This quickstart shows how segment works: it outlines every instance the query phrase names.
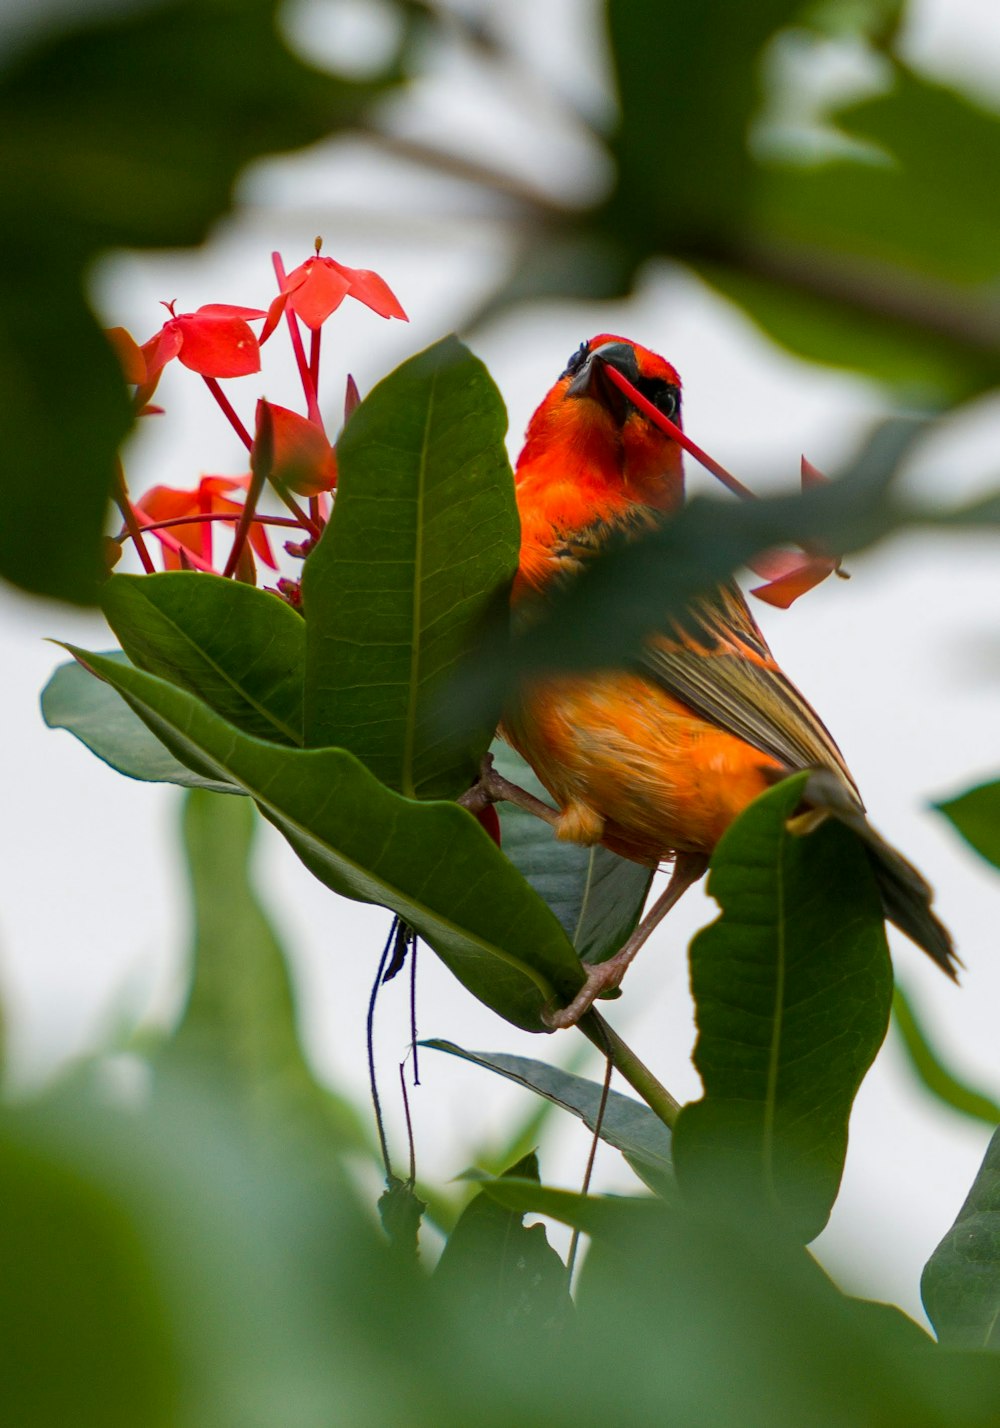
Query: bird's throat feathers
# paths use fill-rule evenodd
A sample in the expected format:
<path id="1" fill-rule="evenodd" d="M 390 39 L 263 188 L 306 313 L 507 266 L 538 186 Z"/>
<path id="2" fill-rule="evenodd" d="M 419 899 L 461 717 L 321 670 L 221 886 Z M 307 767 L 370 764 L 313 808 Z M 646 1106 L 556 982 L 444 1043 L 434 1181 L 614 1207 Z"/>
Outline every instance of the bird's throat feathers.
<path id="1" fill-rule="evenodd" d="M 623 422 L 598 401 L 568 395 L 571 377 L 565 374 L 549 393 L 531 418 L 515 472 L 522 533 L 520 586 L 539 588 L 547 584 L 575 539 L 600 528 L 607 532 L 642 528 L 682 505 L 684 493 L 682 454 L 678 445 L 632 407 Z"/>

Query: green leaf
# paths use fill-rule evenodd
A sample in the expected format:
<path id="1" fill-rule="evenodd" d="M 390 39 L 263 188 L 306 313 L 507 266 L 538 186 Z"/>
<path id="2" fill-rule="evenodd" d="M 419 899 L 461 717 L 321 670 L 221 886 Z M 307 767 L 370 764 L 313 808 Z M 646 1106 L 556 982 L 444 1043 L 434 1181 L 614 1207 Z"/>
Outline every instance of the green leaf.
<path id="1" fill-rule="evenodd" d="M 608 1096 L 600 1132 L 600 1138 L 623 1153 L 628 1162 L 650 1189 L 667 1199 L 676 1197 L 668 1128 L 648 1107 L 628 1096 L 612 1090 Z M 597 1083 L 537 1060 L 499 1053 L 471 1052 L 445 1040 L 431 1040 L 420 1044 L 458 1057 L 496 1073 L 528 1089 L 579 1118 L 593 1132 L 597 1123 L 603 1088 Z"/>
<path id="2" fill-rule="evenodd" d="M 663 5 L 656 0 L 608 0 L 607 13 L 621 119 L 612 145 L 619 169 L 618 187 L 610 203 L 609 219 L 638 251 L 688 246 L 729 227 L 746 207 L 755 175 L 745 140 L 758 99 L 757 57 L 767 39 L 800 9 L 802 0 L 762 0 L 738 7 L 701 0 L 672 0 L 667 34 Z"/>
<path id="3" fill-rule="evenodd" d="M 897 982 L 893 1000 L 893 1021 L 903 1043 L 910 1064 L 919 1081 L 939 1100 L 958 1111 L 993 1127 L 1000 1123 L 1000 1104 L 969 1086 L 944 1065 L 939 1052 L 931 1043 L 925 1029 L 915 1015 L 910 1001 Z"/>
<path id="4" fill-rule="evenodd" d="M 233 580 L 191 571 L 136 576 L 116 575 L 106 584 L 102 597 L 102 610 L 132 663 L 198 695 L 210 708 L 249 735 L 289 745 L 301 745 L 305 638 L 304 620 L 277 596 Z"/>
<path id="5" fill-rule="evenodd" d="M 894 388 L 905 406 L 932 409 L 966 400 L 1000 382 L 1000 343 L 981 330 L 981 305 L 943 284 L 922 295 L 923 312 L 902 279 L 896 297 L 888 276 L 856 261 L 853 266 L 836 253 L 828 258 L 812 249 L 790 250 L 761 244 L 738 262 L 725 263 L 712 258 L 694 260 L 693 267 L 708 284 L 740 307 L 775 341 L 807 360 L 863 373 Z M 928 324 L 927 314 L 945 313 L 940 322 Z"/>
<path id="6" fill-rule="evenodd" d="M 115 687 L 172 752 L 204 776 L 228 779 L 252 796 L 264 814 L 283 833 L 306 866 L 335 893 L 392 908 L 432 947 L 470 991 L 507 1019 L 528 1030 L 543 1031 L 542 1011 L 555 996 L 568 1001 L 583 983 L 583 969 L 554 916 L 509 863 L 473 817 L 454 803 L 419 804 L 387 790 L 350 754 L 340 749 L 298 750 L 267 743 L 241 733 L 186 692 L 158 678 L 99 656 L 70 650 Z"/>
<path id="7" fill-rule="evenodd" d="M 653 876 L 652 870 L 622 857 L 599 845 L 586 848 L 559 840 L 542 820 L 508 802 L 498 804 L 503 852 L 553 910 L 584 963 L 601 962 L 621 948 L 639 921 Z M 543 801 L 549 798 L 530 766 L 508 745 L 498 740 L 491 746 L 497 772 Z"/>
<path id="8" fill-rule="evenodd" d="M 232 793 L 243 792 L 228 783 L 196 773 L 174 757 L 110 684 L 92 674 L 75 659 L 58 666 L 40 695 L 43 719 L 50 728 L 67 730 L 104 762 L 120 773 L 140 781 L 167 782 L 187 787 Z M 102 657 L 126 666 L 130 663 L 121 651 L 111 651 Z"/>
<path id="9" fill-rule="evenodd" d="M 921 1293 L 924 1305 L 942 1344 L 951 1348 L 1000 1350 L 1000 1129 L 994 1133 L 979 1172 L 955 1222 L 929 1259 L 921 1278 Z"/>
<path id="10" fill-rule="evenodd" d="M 815 541 L 841 553 L 865 547 L 896 526 L 925 519 L 926 512 L 902 512 L 889 494 L 892 481 L 927 424 L 905 418 L 881 424 L 842 477 L 797 495 L 781 495 L 739 502 L 695 497 L 649 534 L 638 539 L 613 542 L 578 576 L 552 595 L 539 619 L 513 640 L 507 660 L 491 652 L 482 658 L 470 677 L 481 703 L 489 703 L 502 683 L 543 671 L 620 666 L 641 649 L 649 634 L 680 615 L 693 597 L 717 586 L 759 551 L 793 541 Z"/>
<path id="11" fill-rule="evenodd" d="M 674 1158 L 682 1191 L 694 1199 L 729 1200 L 744 1213 L 776 1214 L 807 1241 L 822 1230 L 837 1194 L 846 1150 L 849 1113 L 857 1090 L 884 1037 L 889 1018 L 892 981 L 880 898 L 862 845 L 847 829 L 830 820 L 805 837 L 790 832 L 786 824 L 799 802 L 807 775 L 800 773 L 759 797 L 723 835 L 712 859 L 707 889 L 720 903 L 721 916 L 695 937 L 689 949 L 698 1034 L 694 1060 L 704 1083 L 704 1099 L 682 1108 L 674 1133 Z"/>
<path id="12" fill-rule="evenodd" d="M 651 1197 L 640 1197 L 587 1195 L 540 1185 L 533 1179 L 515 1177 L 511 1172 L 505 1178 L 481 1178 L 482 1193 L 508 1209 L 520 1214 L 535 1213 L 544 1215 L 592 1237 L 612 1239 L 623 1234 L 650 1228 L 659 1224 L 663 1209 L 661 1202 Z"/>
<path id="13" fill-rule="evenodd" d="M 354 412 L 338 444 L 338 493 L 331 521 L 304 571 L 303 597 L 307 620 L 306 741 L 309 746 L 335 745 L 350 749 L 384 784 L 413 798 L 453 797 L 473 783 L 495 727 L 495 716 L 460 725 L 443 702 L 444 683 L 459 670 L 495 615 L 505 612 L 507 588 L 517 563 L 518 526 L 512 479 L 504 445 L 507 413 L 486 368 L 454 338 L 447 338 L 402 365 L 376 388 Z"/>
<path id="14" fill-rule="evenodd" d="M 222 799 L 200 790 L 189 793 L 184 805 L 183 838 L 193 909 L 192 979 L 184 1014 L 175 1032 L 157 1054 L 157 1071 L 193 1064 L 228 1082 L 234 1100 L 243 1106 L 249 1125 L 270 1125 L 311 1142 L 319 1155 L 339 1156 L 347 1149 L 378 1158 L 352 1104 L 319 1083 L 303 1052 L 299 1037 L 297 1012 L 286 954 L 256 892 L 249 870 L 257 819 L 252 805 L 244 799 Z"/>
<path id="15" fill-rule="evenodd" d="M 762 171 L 752 220 L 786 242 L 877 261 L 900 282 L 915 272 L 962 285 L 969 296 L 973 284 L 991 283 L 1000 273 L 995 234 L 1000 223 L 1000 193 L 984 179 L 1000 166 L 1000 117 L 959 94 L 896 64 L 892 90 L 839 111 L 834 117 L 840 127 L 877 145 L 887 154 L 886 162 L 847 160 L 828 162 L 809 169 L 772 166 Z M 965 163 L 954 162 L 958 153 L 965 155 Z"/>
<path id="16" fill-rule="evenodd" d="M 446 1243 L 434 1275 L 437 1286 L 461 1301 L 470 1317 L 501 1327 L 505 1333 L 550 1337 L 559 1330 L 572 1309 L 565 1265 L 549 1244 L 543 1225 L 523 1226 L 523 1211 L 503 1207 L 484 1189 L 467 1205 Z M 537 1157 L 532 1152 L 514 1165 L 500 1179 L 527 1180 L 537 1186 L 539 1177 Z"/>
<path id="17" fill-rule="evenodd" d="M 40 28 L 40 43 L 13 55 L 0 76 L 0 127 L 6 148 L 0 181 L 0 208 L 6 216 L 0 235 L 0 417 L 4 438 L 0 573 L 28 590 L 84 604 L 97 603 L 102 566 L 101 544 L 118 449 L 132 419 L 120 368 L 84 297 L 94 259 L 102 249 L 197 244 L 232 203 L 235 178 L 244 165 L 263 154 L 307 144 L 356 119 L 362 108 L 397 76 L 387 74 L 363 85 L 322 74 L 295 59 L 278 36 L 273 0 L 249 0 L 236 6 L 221 0 L 170 0 L 154 5 L 125 0 L 95 17 L 66 14 Z M 72 381 L 59 377 L 69 364 Z"/>
<path id="18" fill-rule="evenodd" d="M 73 1423 L 83 1428 L 131 1428 L 138 1422 L 158 1428 L 176 1423 L 177 1348 L 168 1327 L 162 1288 L 152 1280 L 149 1253 L 128 1213 L 103 1188 L 90 1184 L 79 1172 L 8 1131 L 0 1140 L 0 1174 L 4 1187 L 4 1214 L 0 1219 L 0 1261 L 4 1265 L 0 1298 L 0 1370 L 3 1374 L 4 1414 L 10 1424 L 51 1425 Z"/>
<path id="19" fill-rule="evenodd" d="M 995 867 L 1000 869 L 1000 780 L 973 788 L 954 798 L 935 805 L 938 811 L 944 814 L 972 848 Z"/>

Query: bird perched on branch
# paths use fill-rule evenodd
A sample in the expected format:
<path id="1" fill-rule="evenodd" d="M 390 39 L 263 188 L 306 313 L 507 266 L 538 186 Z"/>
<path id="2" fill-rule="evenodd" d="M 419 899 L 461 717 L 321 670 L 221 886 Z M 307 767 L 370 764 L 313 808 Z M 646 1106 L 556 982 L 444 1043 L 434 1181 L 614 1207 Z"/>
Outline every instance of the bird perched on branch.
<path id="1" fill-rule="evenodd" d="M 832 815 L 851 826 L 864 843 L 888 917 L 954 978 L 956 962 L 949 935 L 930 909 L 931 891 L 919 873 L 870 826 L 853 778 L 825 725 L 777 665 L 738 588 L 730 583 L 692 602 L 681 619 L 648 637 L 640 657 L 617 669 L 540 676 L 523 685 L 505 712 L 502 733 L 532 767 L 558 807 L 548 815 L 558 837 L 585 845 L 601 843 L 619 854 L 650 866 L 674 863 L 668 888 L 617 955 L 589 970 L 588 983 L 571 1005 L 550 1015 L 553 1027 L 573 1024 L 602 992 L 617 985 L 642 943 L 683 892 L 705 872 L 709 856 L 726 828 L 756 796 L 794 771 L 811 770 L 799 827 Z M 529 620 L 556 586 L 574 575 L 612 541 L 634 537 L 664 521 L 684 500 L 681 448 L 626 396 L 608 372 L 614 369 L 663 414 L 680 424 L 681 386 L 677 373 L 662 357 L 621 337 L 603 334 L 581 345 L 530 421 L 515 476 L 523 539 L 513 599 L 517 615 Z"/>

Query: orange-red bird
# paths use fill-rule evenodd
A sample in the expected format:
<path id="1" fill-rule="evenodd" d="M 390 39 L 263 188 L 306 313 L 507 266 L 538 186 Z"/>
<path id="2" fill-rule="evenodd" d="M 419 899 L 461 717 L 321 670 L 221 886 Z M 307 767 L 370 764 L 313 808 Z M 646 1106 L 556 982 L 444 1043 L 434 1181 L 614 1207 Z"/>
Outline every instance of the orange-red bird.
<path id="1" fill-rule="evenodd" d="M 529 763 L 559 808 L 551 817 L 557 836 L 579 844 L 600 844 L 650 867 L 674 860 L 669 888 L 618 955 L 590 971 L 587 986 L 571 1006 L 553 1014 L 552 1025 L 569 1025 L 582 1015 L 601 991 L 616 985 L 650 930 L 706 868 L 708 856 L 729 824 L 759 793 L 796 770 L 815 770 L 807 786 L 806 821 L 832 811 L 863 838 L 888 916 L 954 978 L 956 963 L 949 934 L 930 910 L 931 890 L 918 872 L 870 827 L 853 778 L 825 725 L 777 665 L 738 588 L 731 583 L 692 603 L 682 620 L 649 638 L 640 656 L 623 669 L 538 677 L 523 687 L 505 712 L 502 733 Z M 522 537 L 514 607 L 529 619 L 552 585 L 574 575 L 612 538 L 637 535 L 670 518 L 685 496 L 680 447 L 635 407 L 606 374 L 613 366 L 675 423 L 680 423 L 681 385 L 677 372 L 660 356 L 623 338 L 604 333 L 581 345 L 530 421 L 515 476 Z"/>

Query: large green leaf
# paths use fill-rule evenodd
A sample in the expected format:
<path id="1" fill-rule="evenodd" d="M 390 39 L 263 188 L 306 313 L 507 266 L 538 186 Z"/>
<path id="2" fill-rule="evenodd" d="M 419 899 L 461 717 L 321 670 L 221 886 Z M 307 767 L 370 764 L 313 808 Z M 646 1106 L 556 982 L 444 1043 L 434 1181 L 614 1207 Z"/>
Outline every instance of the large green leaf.
<path id="1" fill-rule="evenodd" d="M 243 792 L 228 783 L 196 773 L 174 757 L 110 684 L 96 678 L 75 660 L 59 665 L 41 694 L 41 707 L 44 720 L 49 727 L 66 729 L 105 763 L 126 776 L 143 781 L 175 783 L 181 786 L 233 793 Z M 106 659 L 128 665 L 127 657 L 120 650 L 103 655 Z"/>
<path id="2" fill-rule="evenodd" d="M 213 710 L 250 735 L 289 745 L 301 745 L 305 640 L 303 619 L 277 596 L 232 580 L 195 572 L 173 572 L 153 575 L 115 575 L 104 588 L 101 604 L 107 619 L 133 664 L 196 694 Z"/>
<path id="3" fill-rule="evenodd" d="M 694 938 L 689 952 L 698 1031 L 694 1060 L 704 1083 L 704 1099 L 682 1108 L 674 1133 L 675 1164 L 682 1190 L 696 1200 L 716 1196 L 748 1213 L 776 1214 L 807 1240 L 822 1230 L 837 1194 L 847 1146 L 848 1121 L 853 1098 L 884 1037 L 890 1013 L 892 981 L 881 902 L 863 847 L 848 830 L 830 820 L 804 837 L 786 826 L 801 797 L 806 775 L 796 775 L 757 799 L 723 836 L 712 858 L 707 890 L 720 902 L 721 916 Z"/>
<path id="4" fill-rule="evenodd" d="M 455 674 L 504 604 L 517 559 L 518 526 L 512 479 L 504 445 L 507 414 L 486 368 L 453 337 L 412 358 L 379 384 L 353 414 L 338 444 L 339 487 L 331 522 L 305 567 L 303 595 L 307 621 L 306 742 L 311 747 L 334 744 L 351 750 L 388 786 L 413 797 L 453 797 L 473 782 L 497 721 L 487 715 L 464 726 L 454 720 L 442 697 L 446 678 Z"/>
<path id="5" fill-rule="evenodd" d="M 250 1124 L 268 1123 L 312 1143 L 318 1155 L 340 1155 L 347 1149 L 378 1157 L 372 1141 L 350 1103 L 317 1081 L 300 1045 L 296 1007 L 286 954 L 262 905 L 249 872 L 257 817 L 248 799 L 223 799 L 197 789 L 184 802 L 183 837 L 193 909 L 192 979 L 180 1025 L 157 1054 L 157 1073 L 177 1065 L 202 1065 L 229 1082 L 234 1100 L 243 1106 Z"/>
<path id="6" fill-rule="evenodd" d="M 600 845 L 586 848 L 557 839 L 548 824 L 513 804 L 504 802 L 498 806 L 504 852 L 555 913 L 584 963 L 600 962 L 618 951 L 636 927 L 654 875 L 650 869 L 618 856 Z M 545 801 L 549 797 L 528 764 L 508 745 L 497 740 L 492 748 L 496 770 L 515 784 Z"/>
<path id="7" fill-rule="evenodd" d="M 947 817 L 970 846 L 995 867 L 1000 869 L 1000 780 L 973 788 L 954 798 L 936 805 L 937 809 Z"/>
<path id="8" fill-rule="evenodd" d="M 500 1327 L 505 1334 L 557 1339 L 572 1308 L 565 1265 L 549 1244 L 543 1225 L 523 1226 L 523 1213 L 501 1205 L 483 1190 L 466 1207 L 447 1240 L 435 1273 L 436 1285 L 462 1301 L 471 1318 Z M 511 1167 L 501 1178 L 524 1179 L 539 1184 L 538 1159 L 532 1152 Z"/>
<path id="9" fill-rule="evenodd" d="M 647 1186 L 665 1198 L 676 1197 L 670 1147 L 670 1132 L 657 1115 L 641 1102 L 615 1091 L 610 1091 L 600 1123 L 600 1138 L 620 1151 Z M 592 1131 L 597 1127 L 603 1093 L 601 1085 L 575 1074 L 536 1060 L 506 1054 L 468 1051 L 448 1041 L 432 1040 L 421 1044 L 461 1058 L 503 1076 L 575 1115 Z"/>
<path id="10" fill-rule="evenodd" d="M 40 43 L 12 57 L 0 77 L 0 128 L 5 140 L 0 177 L 0 415 L 3 437 L 0 573 L 30 590 L 90 604 L 99 598 L 100 544 L 118 448 L 131 422 L 121 370 L 83 297 L 92 261 L 101 249 L 198 243 L 231 203 L 238 170 L 256 156 L 307 144 L 351 120 L 395 77 L 387 74 L 360 85 L 322 74 L 294 58 L 277 33 L 274 0 L 166 0 L 158 5 L 126 0 L 95 16 L 65 10 L 63 21 L 42 26 Z"/>
<path id="11" fill-rule="evenodd" d="M 921 1293 L 925 1307 L 943 1345 L 955 1348 L 1000 1350 L 1000 1129 L 994 1133 L 979 1172 L 955 1222 L 929 1259 L 921 1278 Z"/>
<path id="12" fill-rule="evenodd" d="M 241 733 L 191 695 L 162 680 L 99 655 L 71 650 L 79 659 L 114 686 L 172 752 L 204 776 L 229 780 L 252 796 L 266 817 L 280 829 L 307 867 L 331 889 L 348 897 L 387 906 L 401 916 L 438 954 L 471 992 L 513 1023 L 533 1031 L 545 1030 L 541 1012 L 554 997 L 567 1002 L 583 984 L 584 970 L 553 914 L 520 876 L 472 816 L 454 803 L 417 804 L 387 789 L 349 753 L 341 749 L 299 750 L 266 743 Z"/>

